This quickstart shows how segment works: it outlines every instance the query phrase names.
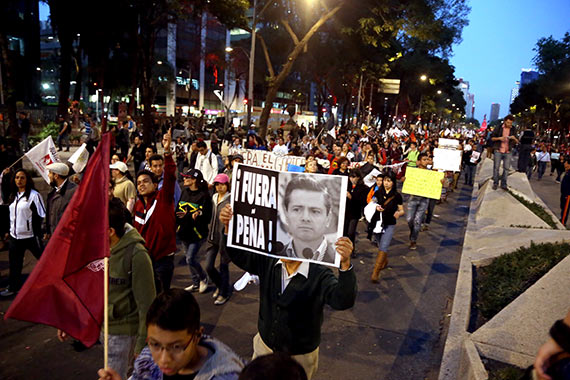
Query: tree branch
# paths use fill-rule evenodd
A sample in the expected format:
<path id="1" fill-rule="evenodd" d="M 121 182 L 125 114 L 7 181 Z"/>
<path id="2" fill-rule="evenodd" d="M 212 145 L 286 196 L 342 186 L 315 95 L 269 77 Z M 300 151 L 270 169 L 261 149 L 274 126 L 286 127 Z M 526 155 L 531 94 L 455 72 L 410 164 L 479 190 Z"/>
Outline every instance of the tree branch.
<path id="1" fill-rule="evenodd" d="M 295 46 L 296 46 L 299 44 L 299 40 L 295 33 L 292 29 L 288 22 L 285 20 L 283 19 L 279 21 L 283 24 L 283 25 L 291 37 L 293 41 Z"/>
<path id="2" fill-rule="evenodd" d="M 271 81 L 275 78 L 275 73 L 269 54 L 267 46 L 261 34 L 256 34 L 260 41 L 263 51 L 267 66 L 269 73 Z"/>

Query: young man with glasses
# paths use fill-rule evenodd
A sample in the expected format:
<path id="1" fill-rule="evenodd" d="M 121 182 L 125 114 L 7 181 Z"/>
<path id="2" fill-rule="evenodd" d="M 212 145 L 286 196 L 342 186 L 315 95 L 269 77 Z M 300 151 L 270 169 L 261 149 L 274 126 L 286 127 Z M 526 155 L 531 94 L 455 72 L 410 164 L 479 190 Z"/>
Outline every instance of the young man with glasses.
<path id="1" fill-rule="evenodd" d="M 200 307 L 191 293 L 181 289 L 171 289 L 160 294 L 151 305 L 147 314 L 146 324 L 147 328 L 147 346 L 136 359 L 133 372 L 130 379 L 135 380 L 183 379 L 192 380 L 237 380 L 245 363 L 231 349 L 221 342 L 203 334 L 203 329 L 200 325 Z M 119 380 L 122 378 L 112 369 L 99 369 L 98 374 L 100 380 Z"/>

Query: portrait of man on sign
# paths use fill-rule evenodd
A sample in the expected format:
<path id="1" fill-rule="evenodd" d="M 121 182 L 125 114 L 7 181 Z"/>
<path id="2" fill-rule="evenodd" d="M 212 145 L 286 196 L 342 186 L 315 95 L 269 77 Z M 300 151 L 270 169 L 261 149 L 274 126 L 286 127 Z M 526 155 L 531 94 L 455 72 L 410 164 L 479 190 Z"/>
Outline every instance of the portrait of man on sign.
<path id="1" fill-rule="evenodd" d="M 315 175 L 299 175 L 291 177 L 284 173 L 280 175 L 279 182 L 285 188 L 282 197 L 282 205 L 279 209 L 279 218 L 281 224 L 277 239 L 283 244 L 283 249 L 277 255 L 326 263 L 334 264 L 336 253 L 334 243 L 337 237 L 338 223 L 338 211 L 339 197 L 333 197 L 329 187 L 329 181 L 324 181 L 325 177 L 321 176 L 318 181 Z"/>

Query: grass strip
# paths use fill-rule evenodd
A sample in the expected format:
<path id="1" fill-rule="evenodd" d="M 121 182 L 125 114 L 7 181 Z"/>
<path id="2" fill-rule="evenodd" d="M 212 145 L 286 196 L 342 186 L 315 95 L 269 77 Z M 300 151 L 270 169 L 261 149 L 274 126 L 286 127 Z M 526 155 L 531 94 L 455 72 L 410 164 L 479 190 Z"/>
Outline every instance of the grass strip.
<path id="1" fill-rule="evenodd" d="M 531 286 L 570 253 L 570 243 L 546 243 L 536 244 L 532 241 L 530 247 L 522 247 L 513 252 L 497 257 L 489 266 L 478 268 L 477 273 L 477 308 L 485 318 L 490 319 Z"/>
<path id="2" fill-rule="evenodd" d="M 558 229 L 556 222 L 553 220 L 551 215 L 540 205 L 534 202 L 528 200 L 516 194 L 510 190 L 507 190 L 512 196 L 520 202 L 531 211 L 546 223 L 553 229 Z"/>
<path id="3" fill-rule="evenodd" d="M 518 368 L 514 368 L 508 367 L 510 368 L 504 368 L 497 370 L 491 371 L 490 370 L 488 380 L 520 380 L 526 371 Z"/>

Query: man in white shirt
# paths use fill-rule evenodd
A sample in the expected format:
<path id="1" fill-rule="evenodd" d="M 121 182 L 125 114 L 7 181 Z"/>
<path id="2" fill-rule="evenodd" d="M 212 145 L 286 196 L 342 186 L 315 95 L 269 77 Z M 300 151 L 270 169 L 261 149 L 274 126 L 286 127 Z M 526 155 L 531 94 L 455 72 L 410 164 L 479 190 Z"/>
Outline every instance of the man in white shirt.
<path id="1" fill-rule="evenodd" d="M 203 175 L 204 179 L 209 185 L 209 187 L 213 187 L 214 179 L 218 173 L 218 162 L 217 158 L 213 152 L 209 149 L 204 141 L 198 141 L 196 145 L 197 146 L 198 154 L 196 160 L 195 166 L 194 168 L 200 171 Z"/>
<path id="2" fill-rule="evenodd" d="M 286 155 L 288 154 L 288 149 L 284 142 L 283 138 L 280 137 L 278 140 L 278 144 L 274 146 L 272 152 L 279 156 Z"/>

